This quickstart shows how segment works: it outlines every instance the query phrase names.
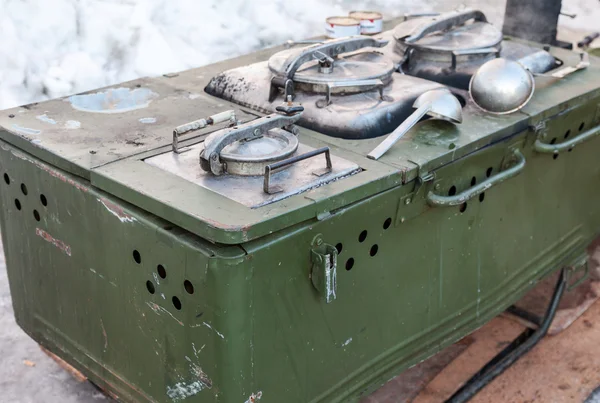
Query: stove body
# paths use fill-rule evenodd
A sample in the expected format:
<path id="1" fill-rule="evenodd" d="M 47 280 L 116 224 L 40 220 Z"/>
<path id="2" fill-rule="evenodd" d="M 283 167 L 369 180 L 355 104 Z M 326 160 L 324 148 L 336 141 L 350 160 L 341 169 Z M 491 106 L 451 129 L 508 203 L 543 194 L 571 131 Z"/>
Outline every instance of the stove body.
<path id="1" fill-rule="evenodd" d="M 174 126 L 233 108 L 242 130 L 261 114 L 202 92 L 211 79 L 225 70 L 267 60 L 278 48 L 174 75 L 140 80 L 68 98 L 4 111 L 0 117 L 1 227 L 16 320 L 32 338 L 74 366 L 121 402 L 332 402 L 357 400 L 402 371 L 470 333 L 517 300 L 541 278 L 562 266 L 580 263 L 588 244 L 600 233 L 600 163 L 600 60 L 592 58 L 590 67 L 557 81 L 540 81 L 531 103 L 515 114 L 491 117 L 474 106 L 461 88 L 450 88 L 465 99 L 462 126 L 435 121 L 420 122 L 377 162 L 365 157 L 382 138 L 344 139 L 300 127 L 298 153 L 329 147 L 332 165 L 350 168 L 342 176 L 262 201 L 238 201 L 236 193 L 220 192 L 202 181 L 205 173 L 198 163 L 192 178 L 166 166 L 192 166 L 212 134 L 230 132 L 225 123 L 180 140 L 183 153 L 174 153 L 171 138 Z M 563 63 L 576 64 L 579 55 L 563 49 L 550 49 Z M 287 186 L 286 171 L 273 175 L 275 183 Z M 262 194 L 261 179 L 246 194 Z"/>

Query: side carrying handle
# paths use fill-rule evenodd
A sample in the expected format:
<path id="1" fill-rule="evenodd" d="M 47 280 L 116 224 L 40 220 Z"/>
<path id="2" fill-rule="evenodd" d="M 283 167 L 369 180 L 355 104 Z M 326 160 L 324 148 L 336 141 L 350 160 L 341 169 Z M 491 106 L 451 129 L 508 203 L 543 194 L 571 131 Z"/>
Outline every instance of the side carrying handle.
<path id="1" fill-rule="evenodd" d="M 465 12 L 445 14 L 438 18 L 434 18 L 428 23 L 422 25 L 412 32 L 410 36 L 403 39 L 407 43 L 413 43 L 421 39 L 427 35 L 435 32 L 448 30 L 456 26 L 463 24 L 472 19 L 482 22 L 487 22 L 487 19 L 481 11 L 477 10 L 470 10 Z"/>
<path id="2" fill-rule="evenodd" d="M 586 141 L 600 134 L 600 126 L 597 126 L 573 138 L 568 141 L 558 144 L 550 144 L 542 142 L 538 137 L 534 144 L 534 148 L 537 152 L 541 153 L 554 154 L 571 149 L 577 145 Z"/>
<path id="3" fill-rule="evenodd" d="M 361 89 L 365 91 L 371 89 L 377 90 L 379 93 L 380 100 L 384 99 L 383 91 L 385 86 L 381 79 L 367 79 L 365 80 L 360 80 L 345 82 L 330 82 L 326 84 L 327 90 L 325 99 L 319 100 L 317 102 L 317 107 L 322 108 L 327 106 L 331 104 L 332 92 L 335 89 L 346 88 L 351 91 Z"/>
<path id="4" fill-rule="evenodd" d="M 427 194 L 427 203 L 431 206 L 453 206 L 460 205 L 475 197 L 494 186 L 499 184 L 519 174 L 524 170 L 526 163 L 525 158 L 519 149 L 515 149 L 512 156 L 515 162 L 513 166 L 503 171 L 496 175 L 489 178 L 477 185 L 459 194 L 452 196 L 443 196 L 435 194 L 431 191 Z"/>
<path id="5" fill-rule="evenodd" d="M 322 176 L 332 171 L 332 165 L 329 147 L 325 147 L 305 153 L 301 155 L 297 156 L 268 165 L 265 168 L 263 189 L 265 193 L 270 194 L 280 193 L 284 190 L 279 186 L 271 184 L 271 175 L 282 170 L 288 166 L 307 159 L 321 154 L 325 154 L 326 162 L 326 168 L 313 172 L 314 175 L 318 176 Z"/>

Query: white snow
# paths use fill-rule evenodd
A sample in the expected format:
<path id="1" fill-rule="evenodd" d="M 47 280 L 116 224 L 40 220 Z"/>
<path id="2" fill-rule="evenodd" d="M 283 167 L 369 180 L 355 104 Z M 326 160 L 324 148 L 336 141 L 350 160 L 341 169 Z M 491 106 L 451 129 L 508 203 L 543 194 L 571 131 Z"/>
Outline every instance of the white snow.
<path id="1" fill-rule="evenodd" d="M 464 7 L 481 8 L 493 23 L 501 24 L 504 7 L 504 1 L 486 2 L 479 0 L 449 0 L 253 0 L 0 0 L 0 109 L 67 95 L 145 76 L 152 76 L 199 66 L 293 39 L 299 39 L 322 34 L 326 17 L 345 14 L 354 9 L 380 10 L 388 18 L 409 12 L 443 11 Z M 590 31 L 599 28 L 600 6 L 598 0 L 563 0 L 563 11 L 580 14 L 575 20 L 561 17 L 561 22 L 571 27 Z"/>

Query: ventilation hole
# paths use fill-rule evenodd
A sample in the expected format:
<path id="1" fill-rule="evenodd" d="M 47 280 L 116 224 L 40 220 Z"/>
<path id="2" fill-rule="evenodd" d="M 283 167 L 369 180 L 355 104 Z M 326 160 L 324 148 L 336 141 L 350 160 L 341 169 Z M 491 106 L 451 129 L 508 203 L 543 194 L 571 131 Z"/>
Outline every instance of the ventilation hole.
<path id="1" fill-rule="evenodd" d="M 570 133 L 570 129 L 569 131 L 568 129 L 564 136 L 564 139 L 567 139 L 570 135 L 571 131 Z"/>
<path id="2" fill-rule="evenodd" d="M 28 194 L 28 191 L 26 186 L 23 182 L 21 185 L 21 189 L 23 194 L 26 195 Z"/>
<path id="3" fill-rule="evenodd" d="M 46 195 L 41 194 L 40 196 L 40 200 L 43 206 L 47 206 L 47 200 L 45 196 Z"/>
<path id="4" fill-rule="evenodd" d="M 165 279 L 167 275 L 166 270 L 163 265 L 159 264 L 157 267 L 157 271 L 160 277 L 164 279 Z"/>
<path id="5" fill-rule="evenodd" d="M 349 258 L 346 262 L 346 270 L 348 270 L 348 271 L 352 269 L 354 265 L 354 260 L 353 258 Z"/>
<path id="6" fill-rule="evenodd" d="M 493 172 L 493 168 L 491 167 L 489 167 L 486 172 L 486 176 L 489 178 Z"/>
<path id="7" fill-rule="evenodd" d="M 557 140 L 557 138 L 553 138 L 550 142 L 550 144 L 555 144 Z"/>
<path id="8" fill-rule="evenodd" d="M 18 210 L 21 210 L 21 204 L 19 200 L 17 199 L 15 199 L 15 205 Z"/>
<path id="9" fill-rule="evenodd" d="M 40 216 L 38 211 L 37 210 L 33 210 L 33 213 L 35 220 L 39 222 L 40 220 Z"/>
<path id="10" fill-rule="evenodd" d="M 182 307 L 181 302 L 175 295 L 172 299 L 172 302 L 174 306 L 177 310 L 181 310 Z"/>
<path id="11" fill-rule="evenodd" d="M 186 291 L 189 294 L 193 294 L 194 292 L 194 287 L 192 283 L 188 280 L 185 280 L 184 283 L 184 287 Z"/>
<path id="12" fill-rule="evenodd" d="M 384 223 L 383 225 L 383 229 L 386 230 L 389 228 L 392 222 L 392 219 L 391 218 L 387 218 Z"/>
<path id="13" fill-rule="evenodd" d="M 370 250 L 370 256 L 372 256 L 372 257 L 376 255 L 378 251 L 378 245 L 376 244 L 372 246 Z"/>
<path id="14" fill-rule="evenodd" d="M 10 183 L 10 178 L 8 174 L 6 172 L 4 175 L 4 180 L 7 185 L 11 184 Z"/>
<path id="15" fill-rule="evenodd" d="M 136 250 L 134 250 L 133 253 L 133 257 L 135 262 L 139 264 L 141 263 L 141 257 L 140 253 Z"/>
<path id="16" fill-rule="evenodd" d="M 368 230 L 364 230 L 360 233 L 359 238 L 359 242 L 361 242 L 361 243 L 365 241 L 367 237 L 368 232 L 366 231 Z"/>
<path id="17" fill-rule="evenodd" d="M 467 203 L 464 203 L 460 205 L 460 212 L 463 213 L 466 211 L 467 207 Z"/>
<path id="18" fill-rule="evenodd" d="M 341 243 L 339 243 L 335 245 L 336 248 L 339 255 L 341 253 L 343 249 L 343 244 Z"/>
<path id="19" fill-rule="evenodd" d="M 568 152 L 572 152 L 573 148 L 570 148 L 569 147 Z"/>
<path id="20" fill-rule="evenodd" d="M 147 281 L 146 284 L 147 289 L 150 294 L 154 294 L 155 292 L 155 288 L 154 284 L 150 281 Z"/>
<path id="21" fill-rule="evenodd" d="M 585 127 L 585 123 L 583 122 L 582 122 L 579 127 L 579 131 L 581 132 L 584 128 Z"/>
<path id="22" fill-rule="evenodd" d="M 471 186 L 475 186 L 477 182 L 477 181 L 476 177 L 472 177 L 471 184 Z"/>
<path id="23" fill-rule="evenodd" d="M 482 202 L 484 201 L 485 197 L 485 193 L 481 193 L 479 196 L 479 201 Z"/>
<path id="24" fill-rule="evenodd" d="M 559 157 L 559 154 L 554 154 L 553 157 L 554 161 L 555 160 Z"/>
<path id="25" fill-rule="evenodd" d="M 450 196 L 454 196 L 456 193 L 456 188 L 457 187 L 453 186 L 449 189 L 448 194 Z"/>

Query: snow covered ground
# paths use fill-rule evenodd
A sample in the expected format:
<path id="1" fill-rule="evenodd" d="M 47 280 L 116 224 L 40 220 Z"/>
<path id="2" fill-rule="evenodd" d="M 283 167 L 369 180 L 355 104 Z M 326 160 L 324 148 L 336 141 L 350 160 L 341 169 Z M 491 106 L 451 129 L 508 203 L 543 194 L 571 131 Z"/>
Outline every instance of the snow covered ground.
<path id="1" fill-rule="evenodd" d="M 505 1 L 457 0 L 434 0 L 422 1 L 400 0 L 132 0 L 0 0 L 0 109 L 75 93 L 140 77 L 156 75 L 199 66 L 293 39 L 298 39 L 323 34 L 323 20 L 328 16 L 343 15 L 354 9 L 372 9 L 382 11 L 387 19 L 408 12 L 452 10 L 461 7 L 474 7 L 482 9 L 494 23 L 501 24 Z M 584 30 L 599 29 L 600 2 L 596 0 L 563 0 L 563 11 L 578 14 L 576 19 L 561 18 L 561 23 Z"/>

